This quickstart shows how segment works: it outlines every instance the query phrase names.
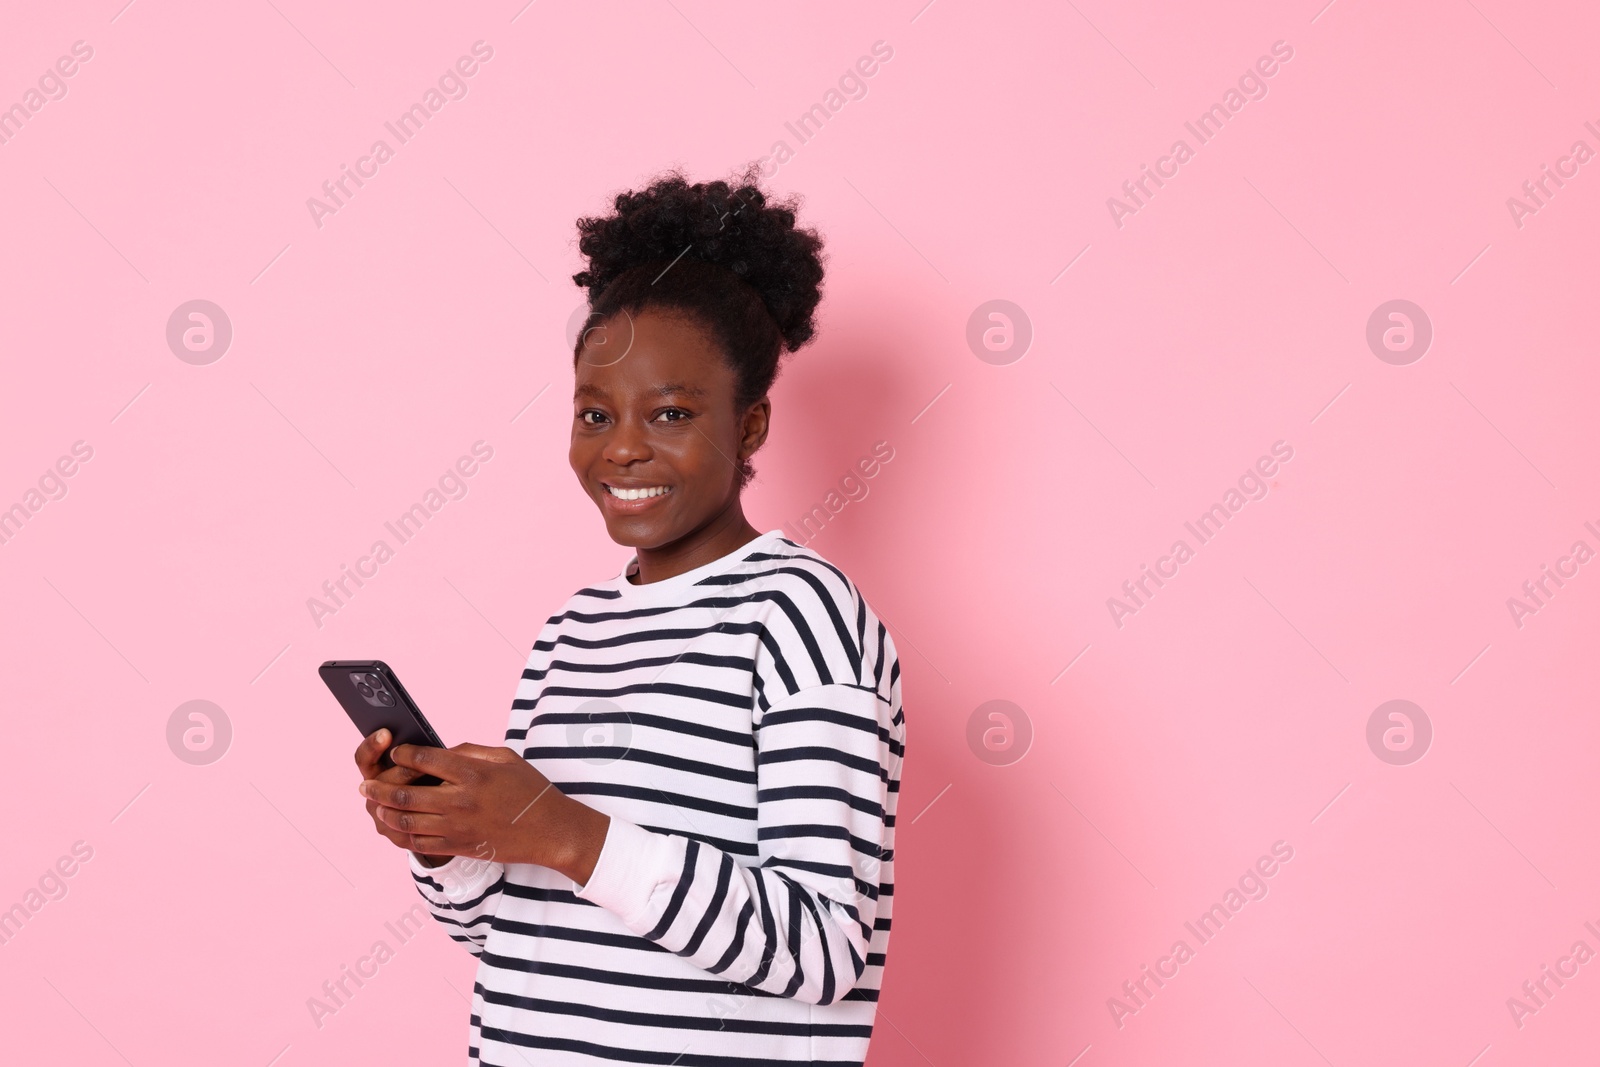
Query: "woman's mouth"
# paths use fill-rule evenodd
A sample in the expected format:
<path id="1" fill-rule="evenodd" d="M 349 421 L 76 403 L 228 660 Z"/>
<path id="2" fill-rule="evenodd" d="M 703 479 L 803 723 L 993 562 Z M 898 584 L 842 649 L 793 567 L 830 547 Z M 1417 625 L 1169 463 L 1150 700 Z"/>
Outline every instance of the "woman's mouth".
<path id="1" fill-rule="evenodd" d="M 651 507 L 671 493 L 671 486 L 662 486 L 617 487 L 603 482 L 607 506 L 613 510 L 629 513 L 637 512 Z"/>

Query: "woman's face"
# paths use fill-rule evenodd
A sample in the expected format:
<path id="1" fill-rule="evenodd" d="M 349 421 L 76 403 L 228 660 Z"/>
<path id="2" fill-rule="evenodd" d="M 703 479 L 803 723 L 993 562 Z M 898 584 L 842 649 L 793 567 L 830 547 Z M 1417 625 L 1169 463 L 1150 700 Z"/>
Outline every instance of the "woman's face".
<path id="1" fill-rule="evenodd" d="M 736 377 L 704 330 L 687 318 L 650 309 L 634 315 L 622 314 L 588 330 L 575 366 L 574 418 L 568 459 L 581 484 L 599 508 L 613 541 L 634 548 L 657 549 L 698 533 L 738 504 L 737 464 L 759 446 L 766 433 L 765 404 L 748 417 L 734 409 Z"/>

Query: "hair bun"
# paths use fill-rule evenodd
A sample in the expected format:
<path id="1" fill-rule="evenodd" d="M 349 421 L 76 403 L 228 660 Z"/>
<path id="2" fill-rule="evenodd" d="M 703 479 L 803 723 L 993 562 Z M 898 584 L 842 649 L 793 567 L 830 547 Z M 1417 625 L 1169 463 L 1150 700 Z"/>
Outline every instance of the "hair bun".
<path id="1" fill-rule="evenodd" d="M 666 171 L 643 189 L 616 194 L 613 215 L 579 218 L 579 250 L 589 261 L 588 268 L 571 276 L 576 284 L 586 288 L 592 305 L 611 282 L 632 268 L 650 264 L 666 265 L 688 257 L 724 268 L 753 288 L 777 325 L 785 347 L 791 352 L 807 342 L 815 333 L 814 312 L 821 298 L 822 240 L 815 231 L 795 227 L 798 198 L 775 202 L 759 187 L 760 165 L 754 162 L 732 179 L 689 184 L 679 167 Z"/>

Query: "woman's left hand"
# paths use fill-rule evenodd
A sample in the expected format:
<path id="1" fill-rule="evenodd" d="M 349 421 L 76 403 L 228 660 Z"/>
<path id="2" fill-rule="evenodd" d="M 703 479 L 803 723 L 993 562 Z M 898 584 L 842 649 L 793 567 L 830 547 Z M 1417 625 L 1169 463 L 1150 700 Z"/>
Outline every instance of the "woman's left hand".
<path id="1" fill-rule="evenodd" d="M 376 815 L 386 825 L 409 836 L 405 847 L 419 853 L 473 857 L 505 863 L 534 863 L 559 871 L 580 885 L 587 883 L 605 837 L 610 817 L 566 796 L 518 753 L 508 748 L 463 744 L 446 749 L 405 744 L 390 750 L 394 764 L 442 779 L 438 787 L 387 783 L 369 778 L 360 784 L 361 794 L 379 805 Z"/>

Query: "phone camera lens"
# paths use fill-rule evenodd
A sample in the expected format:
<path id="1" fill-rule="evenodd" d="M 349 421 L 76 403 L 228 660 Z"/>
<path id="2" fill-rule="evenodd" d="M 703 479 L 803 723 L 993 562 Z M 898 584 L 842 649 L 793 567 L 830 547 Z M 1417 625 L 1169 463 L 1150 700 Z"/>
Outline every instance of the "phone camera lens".
<path id="1" fill-rule="evenodd" d="M 369 673 L 364 676 L 365 683 L 376 690 L 382 690 L 384 686 L 380 678 L 374 674 Z"/>
<path id="2" fill-rule="evenodd" d="M 386 691 L 381 691 L 377 693 L 377 698 L 381 704 L 387 707 L 392 707 L 395 703 L 395 699 L 391 694 Z"/>
<path id="3" fill-rule="evenodd" d="M 357 681 L 356 685 L 359 692 L 365 697 L 372 697 L 374 693 L 373 689 L 364 682 Z"/>

